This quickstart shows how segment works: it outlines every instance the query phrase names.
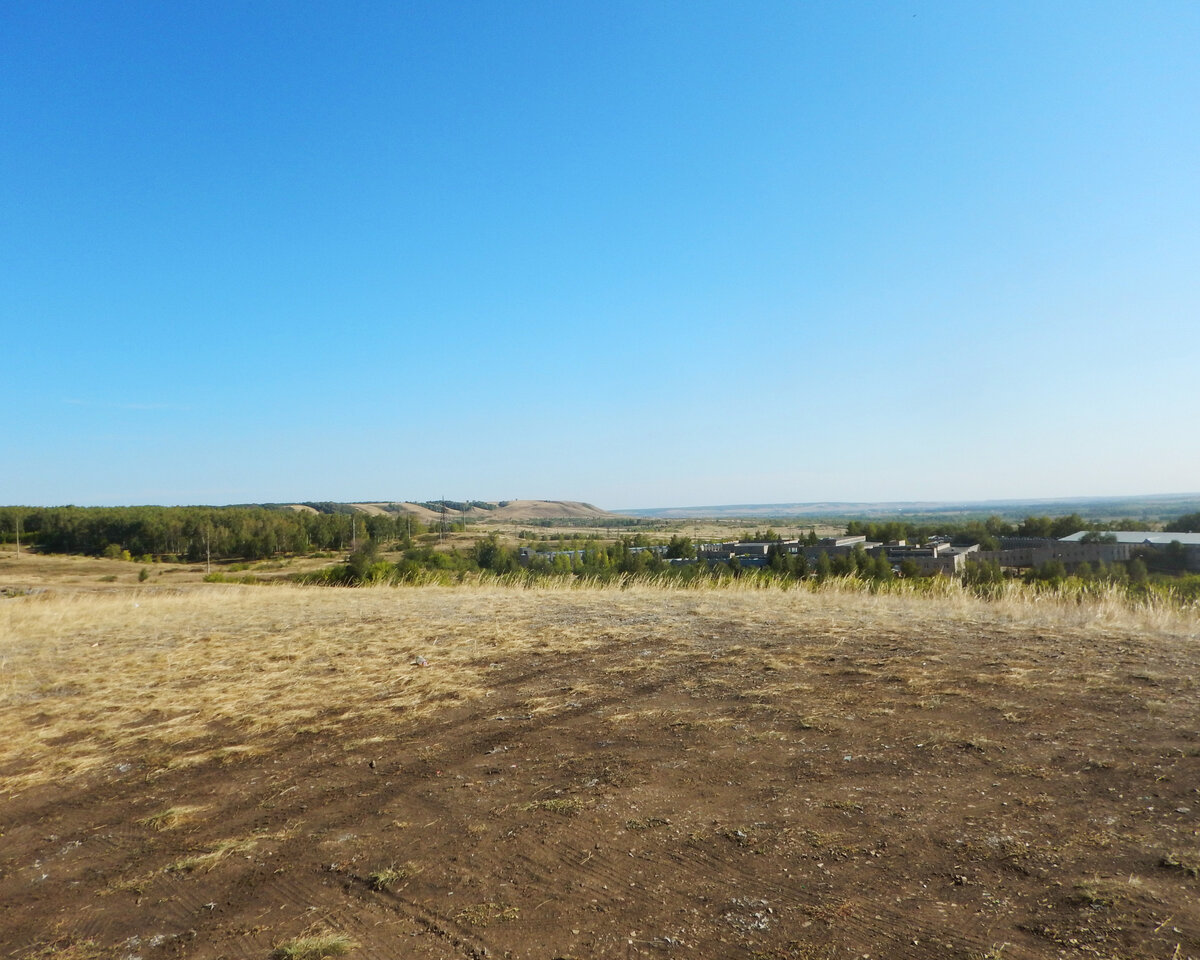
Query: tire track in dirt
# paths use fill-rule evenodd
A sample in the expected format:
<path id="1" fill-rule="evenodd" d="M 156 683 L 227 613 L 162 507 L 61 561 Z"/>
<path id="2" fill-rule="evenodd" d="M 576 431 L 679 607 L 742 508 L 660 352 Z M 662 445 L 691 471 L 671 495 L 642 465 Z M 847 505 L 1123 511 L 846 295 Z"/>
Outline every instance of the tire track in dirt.
<path id="1" fill-rule="evenodd" d="M 429 934 L 458 954 L 476 960 L 497 952 L 498 948 L 490 939 L 473 928 L 469 929 L 452 917 L 447 916 L 417 901 L 390 891 L 374 889 L 368 877 L 348 873 L 344 889 L 359 904 L 376 906 L 393 913 L 408 922 L 411 926 Z"/>
<path id="2" fill-rule="evenodd" d="M 176 954 L 261 960 L 282 940 L 320 923 L 353 935 L 364 959 L 503 956 L 668 956 L 820 956 L 823 946 L 909 960 L 980 957 L 1003 938 L 1005 957 L 1034 958 L 1057 948 L 1017 927 L 1044 918 L 1020 899 L 1041 896 L 1045 879 L 1019 873 L 985 850 L 970 864 L 952 836 L 979 837 L 1013 828 L 988 823 L 999 816 L 1065 845 L 1074 835 L 1065 809 L 1038 806 L 1038 794 L 1061 787 L 1105 802 L 1105 787 L 1131 794 L 1167 790 L 1160 777 L 1181 781 L 1160 807 L 1182 804 L 1194 759 L 1162 749 L 1180 708 L 1164 700 L 1137 750 L 1086 733 L 1096 710 L 1006 728 L 997 716 L 982 724 L 973 704 L 951 700 L 910 713 L 917 693 L 905 692 L 896 719 L 867 712 L 888 690 L 879 676 L 841 676 L 842 662 L 813 661 L 798 673 L 837 715 L 827 730 L 807 730 L 803 714 L 784 694 L 756 689 L 744 663 L 632 658 L 629 645 L 610 643 L 579 661 L 555 654 L 533 670 L 496 670 L 493 696 L 447 707 L 417 728 L 409 721 L 342 721 L 336 730 L 262 743 L 267 752 L 185 770 L 148 771 L 150 796 L 131 780 L 75 794 L 70 810 L 87 810 L 93 827 L 59 831 L 68 839 L 108 834 L 83 846 L 104 877 L 150 872 L 142 905 L 123 918 L 107 904 L 135 902 L 133 893 L 113 893 L 89 914 L 82 890 L 49 892 L 79 910 L 75 931 L 111 942 L 169 932 Z M 171 860 L 230 838 L 254 838 L 258 846 L 189 875 L 164 873 Z M 154 833 L 133 821 L 172 804 L 205 802 L 203 818 L 179 833 Z M 1089 779 L 1004 773 L 1017 750 L 1029 765 L 1068 757 Z M 371 889 L 369 873 L 393 860 L 417 862 L 420 870 L 390 893 Z M 13 828 L 19 849 L 4 870 L 27 871 L 43 840 L 27 823 Z M 1108 843 L 1145 824 L 1149 802 L 1117 809 L 1115 801 L 1093 815 L 1123 814 Z M 978 797 L 1000 781 L 1032 805 L 1006 811 Z M 958 730 L 983 732 L 1001 742 L 992 754 L 958 748 Z M 490 904 L 514 909 L 514 917 L 471 924 L 469 908 Z M 36 925 L 7 916 L 0 928 L 29 944 L 38 943 Z M 1053 929 L 1069 930 L 1072 873 L 1059 869 L 1066 909 Z M 936 748 L 917 750 L 915 744 L 936 727 L 955 735 Z M 1089 765 L 1122 750 L 1128 754 L 1129 770 Z M 1175 896 L 1172 922 L 1190 931 L 1187 903 Z M 1180 872 L 1160 878 L 1154 894 L 1191 882 Z M 74 852 L 63 859 L 64 877 L 83 877 Z M 1170 955 L 1171 949 L 1119 954 L 1112 940 L 1105 956 Z M 27 888 L 15 889 L 25 909 L 41 909 Z M 892 744 L 897 766 L 882 752 L 881 739 Z"/>
<path id="3" fill-rule="evenodd" d="M 515 860 L 525 865 L 530 885 L 553 884 L 562 864 L 574 864 L 575 883 L 587 893 L 605 893 L 607 888 L 621 883 L 627 867 L 619 866 L 606 855 L 589 857 L 578 847 L 548 843 L 544 855 L 518 854 Z M 765 883 L 753 868 L 744 868 L 729 859 L 696 852 L 693 856 L 675 855 L 672 882 L 675 888 L 697 887 L 707 877 L 722 875 L 726 877 L 725 884 L 736 888 L 757 886 L 782 903 L 811 912 L 818 906 L 818 897 L 797 895 L 794 887 L 779 883 Z M 907 943 L 900 935 L 888 932 L 888 928 L 901 929 L 912 919 L 907 914 L 877 906 L 870 921 L 851 916 L 841 918 L 843 928 L 857 932 L 864 942 L 877 942 L 881 937 L 889 942 L 895 956 L 908 956 Z M 562 732 L 569 730 L 573 722 L 596 713 L 605 706 L 619 703 L 627 706 L 632 698 L 655 696 L 680 678 L 676 675 L 668 675 L 650 683 L 641 684 L 632 691 L 624 690 L 575 708 L 557 712 L 545 726 Z M 484 865 L 495 871 L 513 858 L 496 855 Z M 691 860 L 691 868 L 681 873 L 677 867 Z M 981 948 L 986 945 L 980 940 L 966 945 Z"/>
<path id="4" fill-rule="evenodd" d="M 386 796 L 398 792 L 394 786 L 380 779 L 358 782 L 354 802 L 340 814 L 334 812 L 336 805 L 344 801 L 343 793 L 331 790 L 320 796 L 293 794 L 283 806 L 278 805 L 266 823 L 257 823 L 265 829 L 270 822 L 313 814 L 323 823 L 323 834 L 329 836 L 349 827 L 360 818 L 362 808 L 375 805 Z M 285 783 L 316 778 L 329 761 L 318 754 L 290 775 L 262 785 L 257 792 L 247 792 L 238 797 L 241 815 L 229 817 L 230 810 L 220 811 L 228 832 L 235 835 L 244 832 L 243 824 L 254 817 L 254 800 L 280 800 L 290 789 Z M 461 928 L 455 920 L 412 902 L 406 914 L 415 922 L 463 947 L 465 955 L 474 955 L 488 941 Z M 268 882 L 262 891 L 267 895 L 281 898 L 299 909 L 319 900 L 326 892 L 320 879 L 289 877 Z M 454 722 L 442 722 L 429 739 L 439 739 L 460 729 L 469 729 L 474 735 L 467 739 L 466 748 L 457 750 L 460 761 L 483 753 L 482 747 L 506 738 L 492 730 L 477 731 L 479 717 L 469 714 Z M 407 784 L 405 803 L 410 807 L 419 802 L 422 817 L 432 821 L 448 818 L 453 809 L 419 787 L 428 783 L 428 770 L 423 770 Z M 306 839 L 295 839 L 280 852 L 285 859 L 308 851 L 311 842 Z M 524 678 L 533 679 L 553 671 L 553 666 L 526 672 Z M 197 897 L 185 903 L 182 915 L 199 904 Z M 619 693 L 610 698 L 615 702 Z"/>
<path id="5" fill-rule="evenodd" d="M 708 876 L 721 876 L 734 886 L 757 887 L 776 899 L 811 913 L 820 906 L 821 897 L 798 889 L 796 884 L 765 881 L 759 871 L 748 865 L 744 868 L 734 859 L 695 849 L 686 849 L 672 854 L 676 863 L 691 861 L 693 867 L 683 873 L 681 885 L 691 885 Z M 899 956 L 916 955 L 919 951 L 909 950 L 912 940 L 927 942 L 933 937 L 933 927 L 917 928 L 915 937 L 908 932 L 913 919 L 909 913 L 875 903 L 868 918 L 853 914 L 844 920 L 842 928 L 857 932 L 859 939 L 866 947 L 884 940 L 890 942 L 889 955 Z M 957 938 L 957 948 L 982 950 L 988 946 L 986 939 L 963 930 Z M 885 767 L 883 771 L 895 775 Z"/>

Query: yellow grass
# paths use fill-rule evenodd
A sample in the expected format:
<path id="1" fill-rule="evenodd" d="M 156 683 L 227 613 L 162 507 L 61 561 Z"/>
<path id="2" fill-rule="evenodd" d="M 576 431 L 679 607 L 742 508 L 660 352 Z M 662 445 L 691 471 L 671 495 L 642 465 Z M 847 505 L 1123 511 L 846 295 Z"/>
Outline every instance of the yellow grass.
<path id="1" fill-rule="evenodd" d="M 244 854 L 254 849 L 257 843 L 255 839 L 227 839 L 216 844 L 210 849 L 203 852 L 190 855 L 172 863 L 166 867 L 166 872 L 181 872 L 188 873 L 200 870 L 210 870 L 223 858 L 230 855 L 240 853 Z"/>
<path id="2" fill-rule="evenodd" d="M 192 805 L 182 805 L 171 807 L 139 820 L 139 823 L 158 831 L 170 830 L 192 821 L 196 813 L 203 809 L 203 807 Z"/>
<path id="3" fill-rule="evenodd" d="M 172 766 L 233 760 L 241 753 L 263 751 L 276 739 L 336 728 L 345 721 L 378 721 L 383 730 L 409 731 L 422 716 L 458 702 L 486 697 L 497 665 L 532 662 L 540 655 L 568 651 L 581 657 L 600 644 L 624 643 L 644 667 L 663 657 L 744 657 L 772 683 L 803 683 L 796 670 L 824 650 L 865 634 L 936 640 L 1000 629 L 1028 635 L 1031 649 L 1056 636 L 1134 644 L 1197 638 L 1200 626 L 1194 613 L 1157 609 L 1135 610 L 1110 598 L 1081 605 L 1017 595 L 986 603 L 949 584 L 939 597 L 918 597 L 901 592 L 873 595 L 837 582 L 818 590 L 740 587 L 687 589 L 647 583 L 604 589 L 562 581 L 529 588 L 487 583 L 458 587 L 344 589 L 282 585 L 269 588 L 207 585 L 176 592 L 50 593 L 0 600 L 0 796 L 81 777 L 151 776 Z M 937 657 L 903 680 L 928 700 L 959 694 L 940 680 Z M 1049 682 L 1036 659 L 1015 656 L 999 682 L 1019 690 L 1033 670 L 1039 683 Z M 576 695 L 569 693 L 529 703 L 529 712 L 554 713 Z M 1109 683 L 1103 662 L 1085 677 L 1060 677 L 1060 682 Z M 745 637 L 744 646 L 730 646 L 729 636 Z"/>
<path id="4" fill-rule="evenodd" d="M 299 937 L 282 944 L 273 952 L 272 957 L 278 960 L 324 960 L 329 957 L 340 956 L 356 948 L 358 944 L 346 935 L 335 933 L 313 933 Z"/>

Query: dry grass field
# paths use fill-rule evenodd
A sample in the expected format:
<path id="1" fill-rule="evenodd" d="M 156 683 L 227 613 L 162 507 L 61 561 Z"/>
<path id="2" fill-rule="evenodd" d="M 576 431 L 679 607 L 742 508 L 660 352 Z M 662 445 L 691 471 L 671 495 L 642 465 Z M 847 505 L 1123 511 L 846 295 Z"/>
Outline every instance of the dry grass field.
<path id="1" fill-rule="evenodd" d="M 58 589 L 0 600 L 0 953 L 8 958 L 399 958 L 962 958 L 1200 958 L 1200 625 L 1194 615 L 1089 605 L 872 595 L 834 585 L 822 591 L 519 588 L 494 586 L 354 589 L 155 584 Z"/>
<path id="2" fill-rule="evenodd" d="M 16 553 L 10 548 L 0 551 L 0 597 L 12 592 L 53 590 L 57 593 L 78 591 L 107 593 L 120 588 L 173 589 L 202 583 L 208 570 L 205 563 L 142 563 L 88 556 L 46 554 Z M 258 580 L 285 579 L 297 573 L 314 570 L 331 563 L 343 562 L 345 558 L 341 555 L 334 557 L 300 557 L 242 563 L 213 562 L 211 571 L 234 577 L 249 575 Z M 144 572 L 146 581 L 140 579 Z"/>

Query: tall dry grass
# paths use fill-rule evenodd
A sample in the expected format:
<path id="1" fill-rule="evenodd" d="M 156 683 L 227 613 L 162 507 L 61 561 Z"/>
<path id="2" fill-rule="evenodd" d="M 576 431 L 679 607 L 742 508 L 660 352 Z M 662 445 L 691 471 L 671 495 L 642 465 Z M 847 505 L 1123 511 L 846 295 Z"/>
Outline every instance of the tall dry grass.
<path id="1" fill-rule="evenodd" d="M 847 576 L 799 581 L 752 573 L 736 578 L 698 577 L 690 580 L 671 574 L 608 577 L 544 576 L 532 578 L 522 573 L 498 575 L 484 572 L 471 581 L 471 585 L 551 592 L 581 590 L 630 590 L 672 593 L 713 592 L 722 594 L 807 593 L 820 596 L 881 597 L 897 598 L 903 603 L 935 603 L 940 611 L 959 608 L 976 612 L 985 603 L 997 619 L 1014 623 L 1050 621 L 1077 625 L 1099 623 L 1119 627 L 1163 629 L 1187 633 L 1200 629 L 1200 605 L 1155 594 L 1132 599 L 1125 586 L 1117 583 L 1089 583 L 1081 590 L 1057 590 L 1013 579 L 979 588 L 964 584 L 960 579 L 942 576 L 912 580 L 871 581 Z M 426 585 L 443 583 L 434 574 Z"/>
<path id="2" fill-rule="evenodd" d="M 584 654 L 603 645 L 629 644 L 631 654 L 648 646 L 674 658 L 690 658 L 732 638 L 776 652 L 811 643 L 833 644 L 862 635 L 939 638 L 954 644 L 989 630 L 1043 639 L 1071 635 L 1077 641 L 1129 636 L 1192 648 L 1200 630 L 1194 611 L 1134 606 L 1107 595 L 1082 603 L 1017 589 L 985 602 L 952 582 L 920 593 L 894 585 L 870 593 L 857 581 L 828 581 L 816 589 L 788 587 L 751 578 L 686 586 L 674 579 L 607 584 L 498 578 L 458 587 L 351 588 L 210 586 L 175 592 L 52 593 L 0 601 L 0 797 L 48 783 L 69 784 L 81 778 L 153 775 L 156 771 L 263 751 L 279 738 L 367 723 L 400 733 L 446 705 L 486 697 L 500 667 L 523 663 L 548 653 Z"/>

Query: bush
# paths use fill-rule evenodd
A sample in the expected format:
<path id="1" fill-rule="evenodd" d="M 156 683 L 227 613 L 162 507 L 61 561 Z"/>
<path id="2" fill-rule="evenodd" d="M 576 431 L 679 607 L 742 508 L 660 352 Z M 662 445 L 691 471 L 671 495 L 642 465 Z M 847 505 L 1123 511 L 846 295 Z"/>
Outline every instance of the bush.
<path id="1" fill-rule="evenodd" d="M 1061 560 L 1051 559 L 1042 563 L 1036 568 L 1027 573 L 1025 579 L 1027 583 L 1041 582 L 1056 587 L 1061 586 L 1067 577 L 1066 569 Z"/>
<path id="2" fill-rule="evenodd" d="M 377 544 L 372 540 L 368 539 L 355 551 L 350 556 L 346 569 L 349 582 L 356 583 L 365 583 L 378 582 L 386 578 L 391 565 L 384 561 L 379 559 Z"/>
<path id="3" fill-rule="evenodd" d="M 252 573 L 241 577 L 236 577 L 220 572 L 211 572 L 204 577 L 203 581 L 209 583 L 227 583 L 256 584 L 260 582 Z"/>

